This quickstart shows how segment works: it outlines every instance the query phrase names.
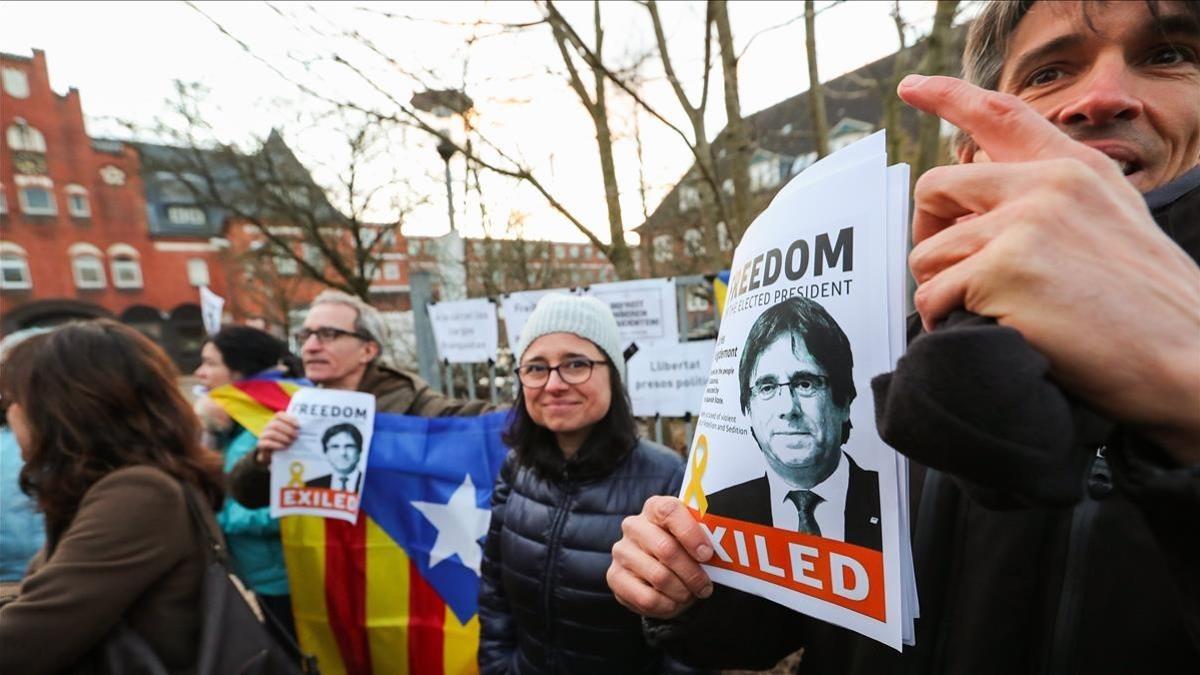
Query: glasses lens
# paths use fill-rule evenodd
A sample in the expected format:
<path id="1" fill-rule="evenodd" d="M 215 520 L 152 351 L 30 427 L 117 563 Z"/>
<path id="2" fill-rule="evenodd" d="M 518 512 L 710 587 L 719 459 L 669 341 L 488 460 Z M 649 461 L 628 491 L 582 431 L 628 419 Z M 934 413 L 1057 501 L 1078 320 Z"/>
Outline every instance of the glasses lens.
<path id="1" fill-rule="evenodd" d="M 294 335 L 295 339 L 297 343 L 301 345 L 309 339 L 314 332 L 306 328 L 298 331 Z"/>
<path id="2" fill-rule="evenodd" d="M 576 360 L 563 363 L 559 367 L 559 371 L 564 381 L 570 384 L 581 384 L 589 379 L 592 369 L 592 362 L 585 360 Z"/>
<path id="3" fill-rule="evenodd" d="M 530 364 L 522 367 L 518 369 L 519 378 L 524 385 L 531 387 L 541 387 L 547 382 L 548 378 L 549 370 L 545 365 L 537 364 Z"/>

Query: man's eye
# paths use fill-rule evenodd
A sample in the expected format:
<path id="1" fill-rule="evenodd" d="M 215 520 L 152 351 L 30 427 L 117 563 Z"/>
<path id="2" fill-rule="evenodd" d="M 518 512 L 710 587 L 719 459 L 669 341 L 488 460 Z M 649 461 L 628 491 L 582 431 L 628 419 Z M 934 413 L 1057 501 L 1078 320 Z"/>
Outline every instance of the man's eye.
<path id="1" fill-rule="evenodd" d="M 815 380 L 811 378 L 798 378 L 793 381 L 793 386 L 803 390 L 808 390 L 814 388 L 816 385 Z"/>
<path id="2" fill-rule="evenodd" d="M 1196 62 L 1197 58 L 1195 53 L 1184 47 L 1171 45 L 1167 45 L 1153 51 L 1146 62 L 1151 65 L 1174 65 L 1188 61 Z"/>
<path id="3" fill-rule="evenodd" d="M 1048 84 L 1058 79 L 1063 75 L 1063 71 L 1057 67 L 1047 67 L 1035 71 L 1026 81 L 1026 86 L 1040 86 Z"/>
<path id="4" fill-rule="evenodd" d="M 759 385 L 759 392 L 764 395 L 770 395 L 775 392 L 779 385 L 774 383 L 767 383 Z"/>

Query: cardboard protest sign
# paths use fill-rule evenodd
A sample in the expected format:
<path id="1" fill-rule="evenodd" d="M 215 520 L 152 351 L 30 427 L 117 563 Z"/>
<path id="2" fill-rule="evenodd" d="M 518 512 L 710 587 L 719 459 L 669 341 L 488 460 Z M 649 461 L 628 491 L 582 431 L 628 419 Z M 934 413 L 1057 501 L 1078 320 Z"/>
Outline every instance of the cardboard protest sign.
<path id="1" fill-rule="evenodd" d="M 679 336 L 675 283 L 673 279 L 663 278 L 593 284 L 586 289 L 583 294 L 595 297 L 607 303 L 610 307 L 616 320 L 624 344 L 661 341 L 678 342 Z"/>
<path id="2" fill-rule="evenodd" d="M 652 416 L 656 415 L 676 417 L 699 414 L 715 346 L 715 340 L 680 343 L 676 342 L 638 343 L 638 350 L 627 362 L 627 386 L 634 416 Z"/>
<path id="3" fill-rule="evenodd" d="M 299 437 L 287 450 L 274 453 L 271 462 L 271 516 L 278 517 L 293 515 L 316 515 L 354 523 L 357 519 L 375 419 L 375 397 L 368 393 L 326 389 L 304 388 L 294 393 L 286 411 L 300 421 Z"/>
<path id="4" fill-rule="evenodd" d="M 746 232 L 734 255 L 722 319 L 681 494 L 711 537 L 715 554 L 707 568 L 713 580 L 769 599 L 816 618 L 845 627 L 898 649 L 910 634 L 915 595 L 907 591 L 911 582 L 906 513 L 899 486 L 906 466 L 876 433 L 870 378 L 892 369 L 894 361 L 894 264 L 889 258 L 890 227 L 902 226 L 890 181 L 881 133 L 846 149 L 846 160 L 832 155 L 786 186 Z"/>
<path id="5" fill-rule="evenodd" d="M 486 298 L 433 303 L 428 308 L 439 357 L 451 363 L 479 363 L 494 359 L 498 348 L 498 330 L 495 304 Z"/>
<path id="6" fill-rule="evenodd" d="M 546 290 L 522 291 L 502 295 L 500 299 L 500 305 L 505 323 L 505 331 L 509 347 L 514 349 L 519 340 L 522 329 L 535 308 L 538 301 L 545 295 L 552 293 L 573 293 L 568 289 L 548 289 Z"/>
<path id="7" fill-rule="evenodd" d="M 222 321 L 225 299 L 213 292 L 206 286 L 201 286 L 199 290 L 201 302 L 202 321 L 208 335 L 215 335 L 220 329 Z"/>

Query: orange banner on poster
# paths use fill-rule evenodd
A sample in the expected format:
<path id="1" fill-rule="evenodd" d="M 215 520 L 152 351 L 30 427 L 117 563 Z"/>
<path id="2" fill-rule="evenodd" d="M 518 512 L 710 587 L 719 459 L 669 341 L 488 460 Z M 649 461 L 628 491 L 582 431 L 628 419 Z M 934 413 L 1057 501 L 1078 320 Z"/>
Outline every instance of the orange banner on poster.
<path id="1" fill-rule="evenodd" d="M 688 508 L 709 534 L 715 551 L 708 564 L 742 574 L 837 605 L 880 621 L 886 621 L 885 588 L 882 552 L 818 536 L 786 531 L 763 525 L 718 516 L 708 513 L 702 516 L 694 509 Z"/>

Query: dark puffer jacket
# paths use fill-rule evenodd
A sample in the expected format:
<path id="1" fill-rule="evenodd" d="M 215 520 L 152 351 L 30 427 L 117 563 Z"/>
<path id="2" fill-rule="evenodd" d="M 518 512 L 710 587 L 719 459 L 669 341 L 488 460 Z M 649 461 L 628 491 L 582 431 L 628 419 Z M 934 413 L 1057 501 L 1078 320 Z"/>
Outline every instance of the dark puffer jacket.
<path id="1" fill-rule="evenodd" d="M 479 662 L 482 673 L 657 673 L 673 670 L 660 653 L 645 642 L 639 617 L 618 604 L 604 579 L 611 560 L 611 546 L 621 537 L 621 520 L 638 512 L 651 495 L 676 494 L 683 476 L 682 458 L 666 448 L 642 439 L 626 459 L 602 479 L 578 481 L 566 478 L 549 482 L 531 468 L 519 465 L 514 452 L 507 457 L 492 495 L 493 513 L 483 561 L 480 606 L 481 630 Z"/>

